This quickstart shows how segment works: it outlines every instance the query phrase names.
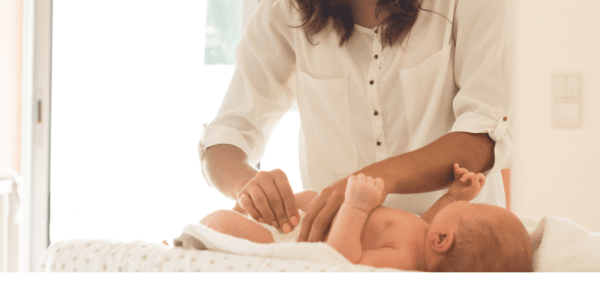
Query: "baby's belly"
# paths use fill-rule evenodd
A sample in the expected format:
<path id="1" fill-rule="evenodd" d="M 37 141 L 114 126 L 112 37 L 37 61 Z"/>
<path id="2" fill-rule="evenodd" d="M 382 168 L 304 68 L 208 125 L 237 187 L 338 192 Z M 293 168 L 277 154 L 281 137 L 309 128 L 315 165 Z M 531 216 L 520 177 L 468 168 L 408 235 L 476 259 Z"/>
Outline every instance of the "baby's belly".
<path id="1" fill-rule="evenodd" d="M 361 242 L 363 250 L 375 249 L 385 247 L 393 247 L 397 248 L 400 244 L 407 245 L 412 245 L 419 236 L 425 234 L 427 224 L 420 218 L 410 213 L 400 210 L 382 206 L 372 211 L 366 221 L 361 237 Z"/>

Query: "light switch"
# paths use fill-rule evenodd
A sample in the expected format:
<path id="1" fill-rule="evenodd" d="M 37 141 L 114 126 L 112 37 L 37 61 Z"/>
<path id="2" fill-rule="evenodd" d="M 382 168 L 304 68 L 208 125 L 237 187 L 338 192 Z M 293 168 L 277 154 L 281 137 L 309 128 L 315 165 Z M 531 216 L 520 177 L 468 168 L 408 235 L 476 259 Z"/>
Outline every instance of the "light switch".
<path id="1" fill-rule="evenodd" d="M 564 99 L 567 95 L 567 77 L 564 75 L 555 75 L 553 79 L 553 94 L 555 98 L 560 99 Z"/>
<path id="2" fill-rule="evenodd" d="M 566 88 L 566 96 L 571 100 L 580 100 L 581 84 L 581 75 L 569 75 L 568 77 L 567 75 Z"/>
<path id="3" fill-rule="evenodd" d="M 581 107 L 579 103 L 555 103 L 553 106 L 553 123 L 555 128 L 562 129 L 574 129 L 581 128 Z"/>

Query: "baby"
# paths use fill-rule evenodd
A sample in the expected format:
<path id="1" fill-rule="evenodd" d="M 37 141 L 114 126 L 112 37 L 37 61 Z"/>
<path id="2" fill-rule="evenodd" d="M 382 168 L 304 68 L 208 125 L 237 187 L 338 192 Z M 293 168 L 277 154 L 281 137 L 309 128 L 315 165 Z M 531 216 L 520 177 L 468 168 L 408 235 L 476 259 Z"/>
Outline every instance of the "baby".
<path id="1" fill-rule="evenodd" d="M 383 194 L 383 181 L 360 174 L 349 176 L 344 202 L 340 208 L 324 241 L 343 255 L 352 263 L 370 266 L 422 271 L 471 271 L 475 272 L 492 271 L 532 271 L 532 250 L 528 233 L 518 218 L 508 210 L 484 204 L 474 204 L 467 202 L 475 198 L 485 183 L 485 175 L 475 174 L 454 164 L 455 179 L 448 192 L 420 217 L 401 210 L 381 206 L 385 198 Z M 207 215 L 200 223 L 219 232 L 259 243 L 269 243 L 286 241 L 295 242 L 302 224 L 297 225 L 292 232 L 284 234 L 274 227 L 256 222 L 235 211 L 221 210 Z M 295 194 L 299 209 L 305 210 L 308 203 L 318 194 L 312 190 Z"/>

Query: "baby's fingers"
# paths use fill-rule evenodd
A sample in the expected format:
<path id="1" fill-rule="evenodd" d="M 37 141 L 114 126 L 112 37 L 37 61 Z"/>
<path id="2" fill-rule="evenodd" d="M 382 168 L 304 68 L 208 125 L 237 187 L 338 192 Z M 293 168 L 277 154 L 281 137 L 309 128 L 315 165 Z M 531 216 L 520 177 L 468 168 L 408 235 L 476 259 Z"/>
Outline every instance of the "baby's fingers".
<path id="1" fill-rule="evenodd" d="M 472 172 L 468 172 L 467 174 L 462 176 L 460 179 L 460 181 L 464 183 L 468 181 L 466 180 L 472 180 L 474 178 L 475 174 Z"/>
<path id="2" fill-rule="evenodd" d="M 460 168 L 458 163 L 455 163 L 454 168 L 455 175 L 455 179 L 459 179 L 466 174 L 470 172 L 465 168 Z"/>
<path id="3" fill-rule="evenodd" d="M 478 174 L 479 180 L 479 182 L 482 187 L 484 186 L 486 182 L 486 178 L 485 175 L 484 175 L 481 173 Z"/>

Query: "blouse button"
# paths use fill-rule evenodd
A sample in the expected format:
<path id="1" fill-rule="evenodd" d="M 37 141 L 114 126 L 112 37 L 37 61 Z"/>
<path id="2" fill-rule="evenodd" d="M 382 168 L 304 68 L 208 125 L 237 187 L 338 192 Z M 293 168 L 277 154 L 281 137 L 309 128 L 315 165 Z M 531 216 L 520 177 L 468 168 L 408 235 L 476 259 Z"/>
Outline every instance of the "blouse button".
<path id="1" fill-rule="evenodd" d="M 507 116 L 504 116 L 503 120 L 506 121 L 508 120 Z"/>
<path id="2" fill-rule="evenodd" d="M 378 55 L 375 55 L 374 58 L 377 59 L 378 59 Z"/>
<path id="3" fill-rule="evenodd" d="M 378 33 L 378 29 L 375 29 L 374 33 L 375 31 L 376 35 Z"/>
<path id="4" fill-rule="evenodd" d="M 374 80 L 372 80 L 369 82 L 372 86 L 374 84 Z"/>
<path id="5" fill-rule="evenodd" d="M 378 111 L 374 111 L 374 115 L 377 116 L 378 115 Z"/>
<path id="6" fill-rule="evenodd" d="M 381 144 L 382 143 L 378 141 L 377 144 L 377 146 L 380 146 Z"/>

